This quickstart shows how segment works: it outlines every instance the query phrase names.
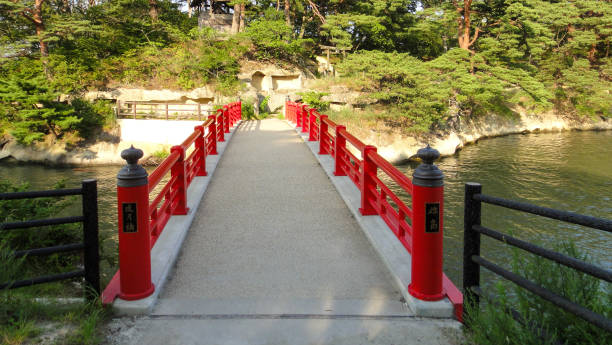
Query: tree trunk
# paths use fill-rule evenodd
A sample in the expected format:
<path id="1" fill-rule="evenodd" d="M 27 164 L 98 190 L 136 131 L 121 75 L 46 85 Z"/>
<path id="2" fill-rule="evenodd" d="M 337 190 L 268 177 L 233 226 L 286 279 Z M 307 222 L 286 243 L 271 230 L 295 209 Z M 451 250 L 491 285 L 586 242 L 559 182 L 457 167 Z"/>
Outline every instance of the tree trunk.
<path id="1" fill-rule="evenodd" d="M 92 7 L 96 5 L 96 1 L 94 0 L 89 0 L 88 3 L 89 3 L 89 7 Z"/>
<path id="2" fill-rule="evenodd" d="M 232 19 L 232 22 L 231 33 L 234 34 L 238 33 L 240 29 L 240 25 L 241 5 L 239 4 L 235 4 L 234 7 L 234 11 Z"/>
<path id="3" fill-rule="evenodd" d="M 152 21 L 155 22 L 157 21 L 158 17 L 157 1 L 155 0 L 149 0 L 149 7 L 150 5 L 149 13 Z"/>
<path id="4" fill-rule="evenodd" d="M 276 12 L 277 11 L 281 10 L 280 9 L 280 0 L 277 0 Z"/>
<path id="5" fill-rule="evenodd" d="M 240 25 L 239 32 L 244 31 L 245 29 L 245 4 L 241 4 L 240 7 Z"/>
<path id="6" fill-rule="evenodd" d="M 300 27 L 299 36 L 298 34 L 299 39 L 302 39 L 304 35 L 305 31 L 305 29 L 307 22 L 307 18 L 304 14 L 304 16 L 302 16 L 302 22 Z"/>
<path id="7" fill-rule="evenodd" d="M 43 39 L 43 34 L 45 30 L 45 27 L 42 16 L 42 6 L 45 0 L 35 0 L 35 5 L 34 9 L 32 13 L 32 20 L 35 26 L 36 34 L 39 40 L 40 52 L 42 57 L 48 57 L 48 47 L 47 43 Z"/>
<path id="8" fill-rule="evenodd" d="M 287 26 L 291 27 L 290 12 L 290 4 L 289 0 L 285 0 L 284 5 L 284 10 L 285 18 Z"/>

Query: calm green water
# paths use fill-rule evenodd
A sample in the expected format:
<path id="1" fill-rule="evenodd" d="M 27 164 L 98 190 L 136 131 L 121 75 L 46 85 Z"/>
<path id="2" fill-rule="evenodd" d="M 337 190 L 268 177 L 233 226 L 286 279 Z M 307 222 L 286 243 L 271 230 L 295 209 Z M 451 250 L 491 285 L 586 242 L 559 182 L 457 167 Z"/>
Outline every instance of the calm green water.
<path id="1" fill-rule="evenodd" d="M 517 135 L 484 140 L 465 148 L 455 156 L 443 159 L 438 165 L 446 174 L 445 201 L 445 271 L 454 282 L 461 284 L 463 201 L 464 183 L 470 181 L 482 183 L 484 193 L 496 196 L 535 203 L 539 205 L 561 209 L 599 217 L 612 218 L 612 132 L 575 132 Z M 88 178 L 97 178 L 100 197 L 100 224 L 103 240 L 103 281 L 107 281 L 116 268 L 116 220 L 115 177 L 119 167 L 54 168 L 28 164 L 20 164 L 3 161 L 0 165 L 0 179 L 29 182 L 34 189 L 46 189 L 62 178 L 66 180 L 68 187 L 78 186 L 81 180 Z M 549 248 L 559 241 L 573 240 L 605 267 L 612 268 L 612 235 L 605 233 L 517 212 L 503 210 L 494 206 L 483 206 L 483 225 L 505 232 L 510 232 L 523 239 L 538 241 Z M 500 263 L 507 263 L 510 253 L 504 246 L 492 240 L 483 240 L 483 253 L 494 261 Z M 410 177 L 414 166 L 404 165 L 399 168 Z"/>
<path id="2" fill-rule="evenodd" d="M 461 285 L 463 238 L 463 212 L 464 184 L 469 181 L 482 183 L 484 194 L 501 197 L 608 219 L 612 219 L 612 131 L 599 132 L 574 132 L 515 135 L 484 140 L 466 147 L 454 156 L 443 159 L 438 165 L 445 175 L 445 271 L 456 284 Z M 483 204 L 482 225 L 510 234 L 522 239 L 538 242 L 545 247 L 552 248 L 559 242 L 573 241 L 604 267 L 612 269 L 612 234 L 489 205 Z M 507 267 L 511 253 L 506 246 L 492 239 L 482 239 L 482 254 L 493 261 Z M 411 178 L 415 165 L 406 165 L 398 167 Z"/>

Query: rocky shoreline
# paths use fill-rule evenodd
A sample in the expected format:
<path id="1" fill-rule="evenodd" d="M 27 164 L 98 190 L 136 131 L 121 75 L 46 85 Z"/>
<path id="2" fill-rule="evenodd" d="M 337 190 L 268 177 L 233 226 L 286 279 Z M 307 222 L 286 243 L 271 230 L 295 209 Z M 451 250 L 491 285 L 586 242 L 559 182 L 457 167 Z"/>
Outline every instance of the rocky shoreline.
<path id="1" fill-rule="evenodd" d="M 394 133 L 381 133 L 362 128 L 348 128 L 366 143 L 377 146 L 379 154 L 391 162 L 397 164 L 414 158 L 418 149 L 428 144 L 440 151 L 442 156 L 451 156 L 465 146 L 482 139 L 513 134 L 544 132 L 557 132 L 571 130 L 612 130 L 612 119 L 606 118 L 588 118 L 566 117 L 550 113 L 539 115 L 529 115 L 524 113 L 514 119 L 491 115 L 484 118 L 458 124 L 457 129 L 443 134 L 435 134 L 427 137 L 407 136 Z M 133 144 L 145 152 L 142 162 L 154 164 L 156 159 L 152 154 L 157 151 L 169 151 L 169 145 L 144 142 L 116 142 L 100 141 L 90 145 L 69 150 L 63 144 L 23 146 L 13 141 L 7 141 L 0 147 L 0 161 L 9 157 L 22 162 L 32 162 L 50 165 L 72 165 L 81 166 L 104 165 L 121 165 L 126 164 L 120 156 L 121 151 Z"/>
<path id="2" fill-rule="evenodd" d="M 465 146 L 486 138 L 490 138 L 514 134 L 569 131 L 574 130 L 612 130 L 612 118 L 581 118 L 569 116 L 561 116 L 550 112 L 545 114 L 535 115 L 520 113 L 515 119 L 493 115 L 471 121 L 459 122 L 456 129 L 443 134 L 434 134 L 426 137 L 406 136 L 397 134 L 365 132 L 357 129 L 357 136 L 364 139 L 365 143 L 377 146 L 379 154 L 394 164 L 400 163 L 414 159 L 418 150 L 428 144 L 439 151 L 442 157 L 453 155 Z"/>

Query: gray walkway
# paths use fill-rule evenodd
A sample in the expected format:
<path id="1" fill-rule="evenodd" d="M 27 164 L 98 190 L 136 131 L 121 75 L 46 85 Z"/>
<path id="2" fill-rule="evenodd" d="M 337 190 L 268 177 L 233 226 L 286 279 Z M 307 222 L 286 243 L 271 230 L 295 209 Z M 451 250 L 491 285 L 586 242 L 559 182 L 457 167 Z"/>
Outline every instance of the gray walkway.
<path id="1" fill-rule="evenodd" d="M 188 344 L 450 344 L 458 326 L 452 321 L 423 320 L 413 317 L 396 289 L 386 268 L 380 260 L 330 181 L 299 136 L 283 120 L 246 121 L 240 125 L 220 162 L 197 212 L 171 279 L 167 284 L 152 315 L 135 321 L 117 320 L 111 324 L 111 332 L 118 332 L 110 343 Z"/>

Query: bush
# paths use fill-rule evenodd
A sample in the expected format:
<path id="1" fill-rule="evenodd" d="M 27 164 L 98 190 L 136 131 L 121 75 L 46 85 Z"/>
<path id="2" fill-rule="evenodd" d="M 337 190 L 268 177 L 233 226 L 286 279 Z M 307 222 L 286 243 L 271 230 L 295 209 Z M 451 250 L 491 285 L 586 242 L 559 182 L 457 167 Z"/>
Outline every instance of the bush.
<path id="1" fill-rule="evenodd" d="M 322 100 L 322 97 L 329 95 L 329 93 L 320 92 L 314 91 L 307 91 L 305 92 L 298 92 L 297 94 L 302 96 L 302 101 L 307 104 L 321 112 L 329 109 L 330 103 Z"/>
<path id="2" fill-rule="evenodd" d="M 612 343 L 612 334 L 595 326 L 572 314 L 568 313 L 535 295 L 515 285 L 511 285 L 509 289 L 500 283 L 497 284 L 498 304 L 486 303 L 478 310 L 470 309 L 470 303 L 465 303 L 470 316 L 465 321 L 468 328 L 467 337 L 473 342 L 480 345 L 492 344 L 534 344 L 608 344 Z M 603 286 L 600 280 L 584 273 L 571 269 L 540 257 L 528 260 L 516 250 L 512 259 L 512 270 L 537 284 L 608 318 L 612 318 L 612 292 L 609 286 Z M 556 247 L 557 251 L 584 261 L 590 261 L 588 256 L 580 252 L 571 242 Z M 517 322 L 508 311 L 510 307 L 516 309 L 525 320 L 521 323 Z M 542 331 L 546 334 L 543 338 Z"/>

